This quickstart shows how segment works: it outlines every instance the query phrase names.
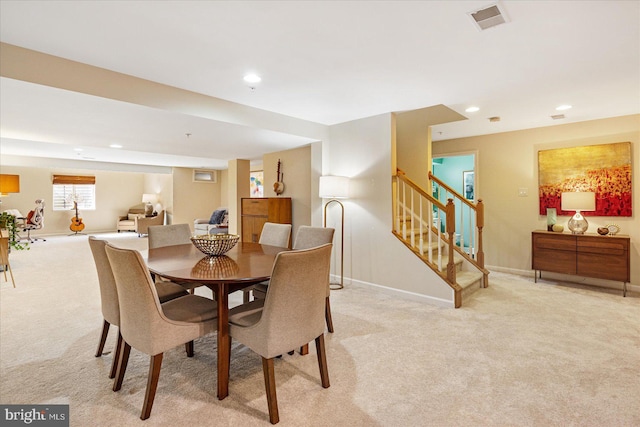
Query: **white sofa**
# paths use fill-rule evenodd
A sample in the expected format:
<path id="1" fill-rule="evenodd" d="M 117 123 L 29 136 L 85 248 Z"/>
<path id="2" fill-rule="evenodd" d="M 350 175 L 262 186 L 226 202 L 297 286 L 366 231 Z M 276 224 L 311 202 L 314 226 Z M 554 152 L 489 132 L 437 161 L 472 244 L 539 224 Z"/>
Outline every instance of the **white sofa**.
<path id="1" fill-rule="evenodd" d="M 209 234 L 228 233 L 228 209 L 225 207 L 219 207 L 212 214 L 210 218 L 202 219 L 194 219 L 194 234 L 197 235 Z"/>

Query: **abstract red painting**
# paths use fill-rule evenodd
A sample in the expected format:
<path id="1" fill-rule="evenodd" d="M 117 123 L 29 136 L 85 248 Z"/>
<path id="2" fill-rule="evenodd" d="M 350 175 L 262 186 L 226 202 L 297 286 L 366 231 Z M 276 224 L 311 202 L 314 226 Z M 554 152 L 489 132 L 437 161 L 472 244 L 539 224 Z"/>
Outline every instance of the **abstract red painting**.
<path id="1" fill-rule="evenodd" d="M 558 215 L 571 216 L 575 212 L 561 211 L 561 192 L 589 191 L 596 193 L 596 211 L 582 211 L 584 216 L 619 216 L 628 217 L 632 216 L 631 143 L 627 142 L 545 150 L 538 151 L 539 203 L 539 215 L 546 215 L 546 208 L 556 208 Z"/>

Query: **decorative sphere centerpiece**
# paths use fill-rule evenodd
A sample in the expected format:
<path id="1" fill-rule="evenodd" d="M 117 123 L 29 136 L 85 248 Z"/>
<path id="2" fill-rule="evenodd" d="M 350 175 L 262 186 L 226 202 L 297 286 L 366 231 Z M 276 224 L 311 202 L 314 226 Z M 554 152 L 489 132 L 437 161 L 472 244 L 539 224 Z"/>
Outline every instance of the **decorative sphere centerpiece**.
<path id="1" fill-rule="evenodd" d="M 219 233 L 221 234 L 215 234 L 199 235 L 191 237 L 191 241 L 200 251 L 209 256 L 219 256 L 223 255 L 234 247 L 239 240 L 239 235 L 227 234 Z"/>

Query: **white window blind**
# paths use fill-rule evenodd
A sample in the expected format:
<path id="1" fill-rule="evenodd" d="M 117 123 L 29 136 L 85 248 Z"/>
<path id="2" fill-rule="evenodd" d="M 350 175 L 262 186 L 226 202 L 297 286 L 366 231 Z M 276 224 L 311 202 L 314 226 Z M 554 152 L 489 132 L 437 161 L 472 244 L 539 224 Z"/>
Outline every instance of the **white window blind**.
<path id="1" fill-rule="evenodd" d="M 53 210 L 69 210 L 74 208 L 74 201 L 78 201 L 78 209 L 89 210 L 95 210 L 95 184 L 53 184 Z"/>

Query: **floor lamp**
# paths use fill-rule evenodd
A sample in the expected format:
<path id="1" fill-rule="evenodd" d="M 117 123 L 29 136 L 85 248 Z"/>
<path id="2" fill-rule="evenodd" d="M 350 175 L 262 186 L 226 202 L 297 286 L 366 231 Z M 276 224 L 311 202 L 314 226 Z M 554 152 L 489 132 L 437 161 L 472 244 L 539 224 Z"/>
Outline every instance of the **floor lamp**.
<path id="1" fill-rule="evenodd" d="M 344 288 L 344 205 L 337 199 L 344 199 L 348 197 L 349 189 L 349 178 L 341 176 L 321 176 L 319 183 L 319 196 L 324 199 L 331 199 L 324 206 L 323 226 L 326 227 L 327 223 L 327 209 L 330 204 L 337 203 L 341 209 L 341 238 L 340 267 L 340 283 L 331 283 L 330 285 L 331 289 L 336 290 Z"/>

